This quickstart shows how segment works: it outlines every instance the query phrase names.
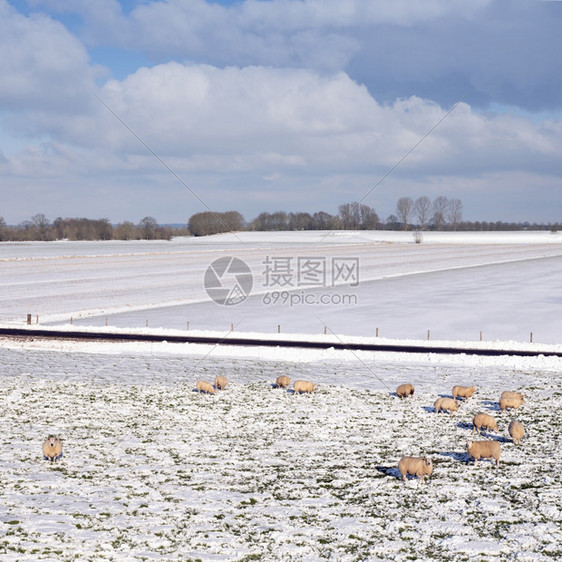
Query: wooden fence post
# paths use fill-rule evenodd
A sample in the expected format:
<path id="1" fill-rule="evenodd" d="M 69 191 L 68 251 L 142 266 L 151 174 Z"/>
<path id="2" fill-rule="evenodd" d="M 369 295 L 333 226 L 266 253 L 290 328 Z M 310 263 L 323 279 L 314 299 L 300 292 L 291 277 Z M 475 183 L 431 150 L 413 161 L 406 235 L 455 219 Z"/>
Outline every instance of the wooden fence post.
<path id="1" fill-rule="evenodd" d="M 27 324 L 29 325 L 31 324 L 31 320 L 32 316 L 31 314 L 27 314 Z"/>

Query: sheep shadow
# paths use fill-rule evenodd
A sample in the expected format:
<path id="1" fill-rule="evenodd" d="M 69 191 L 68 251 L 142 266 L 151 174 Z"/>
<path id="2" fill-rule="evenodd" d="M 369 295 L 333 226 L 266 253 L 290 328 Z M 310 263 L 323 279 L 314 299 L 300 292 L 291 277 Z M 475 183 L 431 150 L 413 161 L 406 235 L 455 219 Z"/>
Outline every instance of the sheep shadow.
<path id="1" fill-rule="evenodd" d="M 494 440 L 500 440 L 501 436 L 500 436 L 494 432 L 486 430 L 481 430 L 481 431 L 473 433 L 474 439 L 475 440 L 479 438 L 489 439 Z"/>
<path id="2" fill-rule="evenodd" d="M 435 413 L 436 411 L 435 407 L 433 406 L 423 406 L 423 410 L 429 413 Z"/>
<path id="3" fill-rule="evenodd" d="M 462 462 L 469 465 L 472 459 L 470 457 L 467 452 L 442 452 L 438 455 L 450 458 L 458 462 Z"/>
<path id="4" fill-rule="evenodd" d="M 193 388 L 192 391 L 192 392 L 200 394 L 208 394 L 213 396 L 217 394 L 216 393 L 210 392 L 206 392 L 208 391 L 203 390 L 199 392 L 197 388 Z"/>
<path id="5" fill-rule="evenodd" d="M 472 430 L 473 428 L 473 424 L 470 422 L 459 422 L 456 424 L 458 428 L 468 430 Z"/>
<path id="6" fill-rule="evenodd" d="M 271 383 L 270 386 L 273 389 L 283 389 L 288 392 L 291 390 L 287 387 L 283 387 L 285 386 L 278 385 L 275 383 Z"/>
<path id="7" fill-rule="evenodd" d="M 490 410 L 495 412 L 499 412 L 500 410 L 499 404 L 498 401 L 486 400 L 485 400 L 481 403 L 485 406 Z"/>
<path id="8" fill-rule="evenodd" d="M 376 466 L 375 469 L 379 472 L 385 476 L 393 477 L 394 478 L 401 479 L 401 474 L 398 468 L 396 467 L 381 466 L 383 465 L 379 466 Z"/>

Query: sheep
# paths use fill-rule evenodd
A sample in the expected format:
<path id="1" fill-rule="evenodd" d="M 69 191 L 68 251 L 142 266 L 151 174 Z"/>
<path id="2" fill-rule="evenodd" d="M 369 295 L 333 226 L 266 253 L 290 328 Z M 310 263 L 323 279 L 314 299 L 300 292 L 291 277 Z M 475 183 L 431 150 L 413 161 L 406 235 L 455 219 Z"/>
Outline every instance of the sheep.
<path id="1" fill-rule="evenodd" d="M 519 444 L 521 440 L 525 433 L 523 424 L 518 421 L 514 420 L 509 424 L 508 429 L 509 435 L 511 436 L 514 444 Z"/>
<path id="2" fill-rule="evenodd" d="M 457 399 L 458 396 L 467 400 L 473 395 L 476 390 L 474 386 L 468 387 L 458 385 L 453 387 L 452 391 L 453 399 Z"/>
<path id="3" fill-rule="evenodd" d="M 215 394 L 215 389 L 211 383 L 203 380 L 198 380 L 196 386 L 197 392 L 199 393 L 203 392 L 208 393 Z"/>
<path id="4" fill-rule="evenodd" d="M 288 388 L 290 384 L 290 379 L 288 376 L 284 375 L 282 376 L 278 376 L 276 380 L 276 388 L 281 388 L 288 389 Z"/>
<path id="5" fill-rule="evenodd" d="M 452 417 L 453 412 L 458 410 L 458 404 L 454 399 L 441 397 L 436 400 L 434 404 L 435 409 L 438 414 L 441 410 L 445 411 L 449 411 L 449 412 Z"/>
<path id="6" fill-rule="evenodd" d="M 294 393 L 297 394 L 303 392 L 307 393 L 311 393 L 315 390 L 315 386 L 312 382 L 303 380 L 297 380 L 293 382 Z"/>
<path id="7" fill-rule="evenodd" d="M 523 400 L 515 396 L 509 396 L 501 398 L 500 397 L 499 406 L 502 413 L 508 409 L 515 409 L 515 410 L 519 408 L 523 402 Z"/>
<path id="8" fill-rule="evenodd" d="M 498 441 L 467 441 L 466 445 L 466 449 L 470 457 L 474 458 L 474 464 L 477 465 L 477 461 L 482 458 L 494 458 L 496 462 L 496 466 L 499 467 L 501 447 Z"/>
<path id="9" fill-rule="evenodd" d="M 498 428 L 497 423 L 493 416 L 485 413 L 477 413 L 473 419 L 473 432 L 478 432 L 479 434 L 482 428 L 483 428 L 489 431 L 491 430 L 498 433 Z"/>
<path id="10" fill-rule="evenodd" d="M 49 435 L 44 441 L 42 446 L 42 450 L 44 458 L 52 462 L 56 461 L 62 457 L 62 442 L 57 436 L 53 435 Z"/>
<path id="11" fill-rule="evenodd" d="M 214 385 L 215 389 L 224 390 L 228 383 L 228 379 L 224 376 L 220 375 L 215 378 Z"/>
<path id="12" fill-rule="evenodd" d="M 525 402 L 523 394 L 519 393 L 520 392 L 508 391 L 503 391 L 500 397 L 500 400 L 504 398 L 509 398 L 513 397 L 520 400 L 522 404 L 523 403 Z"/>
<path id="13" fill-rule="evenodd" d="M 409 383 L 405 383 L 397 387 L 396 392 L 399 398 L 404 398 L 415 395 L 414 394 L 414 389 L 413 385 Z"/>
<path id="14" fill-rule="evenodd" d="M 424 481 L 425 476 L 430 476 L 433 469 L 433 464 L 431 458 L 413 457 L 405 456 L 400 459 L 398 466 L 403 481 L 407 480 L 406 474 L 416 475 L 419 480 Z"/>

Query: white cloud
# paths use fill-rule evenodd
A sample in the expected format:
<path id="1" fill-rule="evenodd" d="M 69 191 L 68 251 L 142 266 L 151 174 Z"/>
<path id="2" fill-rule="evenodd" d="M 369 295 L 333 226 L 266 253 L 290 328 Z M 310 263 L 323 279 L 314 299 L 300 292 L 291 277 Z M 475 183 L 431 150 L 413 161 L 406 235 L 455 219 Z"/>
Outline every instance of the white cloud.
<path id="1" fill-rule="evenodd" d="M 265 64 L 217 64 L 171 62 L 137 69 L 121 80 L 112 79 L 97 87 L 94 80 L 101 78 L 84 45 L 60 23 L 45 15 L 24 16 L 0 0 L 0 73 L 0 101 L 3 105 L 0 169 L 4 188 L 20 193 L 27 181 L 38 185 L 36 213 L 63 214 L 47 207 L 71 200 L 77 209 L 85 189 L 89 193 L 88 206 L 74 214 L 108 216 L 107 201 L 124 213 L 138 197 L 149 208 L 110 218 L 117 220 L 150 214 L 150 207 L 162 210 L 161 220 L 176 220 L 175 211 L 191 196 L 131 132 L 135 133 L 214 209 L 237 208 L 246 214 L 278 208 L 335 211 L 339 203 L 359 199 L 446 115 L 448 108 L 429 96 L 410 95 L 383 102 L 350 73 L 340 69 L 361 44 L 353 32 L 367 33 L 375 19 L 404 27 L 462 10 L 461 4 L 437 1 L 426 3 L 386 3 L 350 2 L 245 2 L 229 8 L 201 1 L 147 3 L 124 15 L 117 1 L 104 0 L 107 11 L 92 8 L 93 3 L 58 0 L 35 0 L 36 6 L 78 11 L 86 20 L 85 37 L 94 40 L 104 27 L 123 45 L 160 49 L 164 59 L 176 52 L 204 57 L 208 49 L 224 52 L 232 59 L 269 61 Z M 518 114 L 481 114 L 465 101 L 416 148 L 367 203 L 389 205 L 400 195 L 441 194 L 464 199 L 467 211 L 472 193 L 481 202 L 484 185 L 494 184 L 501 195 L 509 186 L 516 201 L 533 200 L 538 185 L 552 197 L 552 204 L 542 202 L 545 213 L 552 213 L 558 199 L 553 186 L 562 173 L 562 123 L 554 119 L 542 120 Z M 21 138 L 10 147 L 10 133 L 26 134 L 28 143 L 22 150 Z M 481 2 L 462 16 L 470 20 L 487 3 Z M 122 203 L 107 194 L 113 188 L 124 197 Z M 117 117 L 94 98 L 96 93 Z M 374 66 L 382 54 L 373 53 Z M 447 66 L 455 57 L 445 54 Z"/>
<path id="2" fill-rule="evenodd" d="M 17 110 L 27 111 L 35 109 L 70 112 L 83 110 L 88 101 L 88 93 L 93 91 L 95 72 L 89 65 L 87 52 L 83 45 L 59 23 L 44 15 L 36 14 L 26 17 L 17 12 L 4 0 L 0 0 L 0 92 L 0 101 L 4 111 Z"/>
<path id="3" fill-rule="evenodd" d="M 187 65 L 170 63 L 150 68 L 142 68 L 122 81 L 109 80 L 98 94 L 116 116 L 98 102 L 79 117 L 60 121 L 60 114 L 36 111 L 27 115 L 37 129 L 50 132 L 52 140 L 83 150 L 93 150 L 98 154 L 112 154 L 110 166 L 117 166 L 120 158 L 126 170 L 160 165 L 132 133 L 132 131 L 162 158 L 172 158 L 179 169 L 201 171 L 212 168 L 227 171 L 250 171 L 267 176 L 299 171 L 316 174 L 371 172 L 374 176 L 393 165 L 445 116 L 447 110 L 430 101 L 413 97 L 387 105 L 378 104 L 364 86 L 357 84 L 344 73 L 326 75 L 306 70 L 254 67 L 221 69 L 207 65 Z M 522 117 L 508 115 L 488 117 L 474 113 L 467 104 L 461 104 L 410 156 L 396 173 L 429 175 L 455 173 L 476 174 L 511 169 L 541 170 L 547 162 L 559 169 L 562 142 L 560 125 L 535 123 Z M 91 166 L 99 166 L 94 157 Z"/>

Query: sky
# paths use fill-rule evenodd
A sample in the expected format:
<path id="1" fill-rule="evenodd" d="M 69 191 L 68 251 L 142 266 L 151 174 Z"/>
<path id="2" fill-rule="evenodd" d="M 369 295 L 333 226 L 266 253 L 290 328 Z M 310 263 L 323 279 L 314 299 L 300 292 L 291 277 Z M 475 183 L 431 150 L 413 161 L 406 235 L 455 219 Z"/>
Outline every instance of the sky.
<path id="1" fill-rule="evenodd" d="M 551 222 L 562 221 L 562 2 L 529 0 L 187 0 L 0 0 L 0 217 L 15 225 L 41 212 L 50 220 L 60 217 L 109 218 L 113 223 L 153 216 L 161 223 L 186 223 L 195 212 L 239 210 L 248 221 L 264 211 L 337 212 L 340 204 L 359 201 L 373 208 L 384 219 L 396 211 L 396 201 L 403 196 L 461 199 L 466 220 Z"/>

